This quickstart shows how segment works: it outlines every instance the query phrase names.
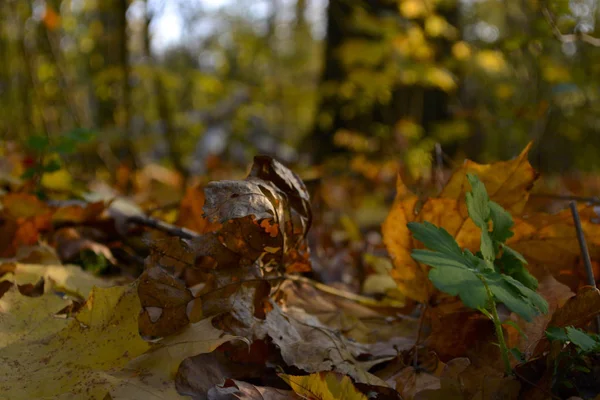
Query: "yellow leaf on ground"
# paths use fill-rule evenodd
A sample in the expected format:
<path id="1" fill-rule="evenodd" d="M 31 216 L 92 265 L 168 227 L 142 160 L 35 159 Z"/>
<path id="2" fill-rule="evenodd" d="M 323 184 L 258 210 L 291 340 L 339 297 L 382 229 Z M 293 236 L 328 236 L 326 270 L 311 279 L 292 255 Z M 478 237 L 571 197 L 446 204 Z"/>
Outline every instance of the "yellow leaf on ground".
<path id="1" fill-rule="evenodd" d="M 95 288 L 81 311 L 65 328 L 59 331 L 52 329 L 47 332 L 36 332 L 33 340 L 24 339 L 0 349 L 0 390 L 6 398 L 24 399 L 43 398 L 61 399 L 68 398 L 103 399 L 109 389 L 118 382 L 106 372 L 121 368 L 130 360 L 150 349 L 150 344 L 142 340 L 137 331 L 137 317 L 140 307 L 135 284 L 104 289 Z"/>
<path id="2" fill-rule="evenodd" d="M 79 266 L 71 265 L 49 265 L 27 264 L 16 264 L 14 271 L 14 282 L 20 285 L 27 284 L 34 284 L 42 278 L 45 280 L 47 285 L 50 281 L 54 287 L 78 294 L 85 299 L 90 293 L 94 287 L 108 287 L 114 285 L 111 281 L 99 278 L 90 273 L 83 270 Z"/>
<path id="3" fill-rule="evenodd" d="M 69 322 L 65 319 L 58 318 L 53 315 L 62 309 L 72 303 L 54 294 L 48 293 L 39 297 L 31 297 L 22 295 L 15 284 L 0 298 L 0 348 L 5 347 L 13 343 L 25 340 L 29 341 L 33 341 L 41 339 L 64 328 Z"/>
<path id="4" fill-rule="evenodd" d="M 293 390 L 297 394 L 305 398 L 320 400 L 333 400 L 337 399 L 356 400 L 367 400 L 366 396 L 355 388 L 350 377 L 328 371 L 326 372 L 320 372 L 305 376 L 299 376 L 280 374 L 279 375 Z"/>
<path id="5" fill-rule="evenodd" d="M 242 338 L 226 334 L 212 325 L 212 318 L 207 318 L 196 323 L 190 325 L 178 334 L 164 339 L 154 348 L 132 360 L 120 371 L 111 374 L 121 382 L 111 389 L 110 393 L 113 399 L 144 400 L 153 399 L 147 395 L 150 393 L 158 399 L 180 398 L 175 389 L 174 377 L 181 362 L 186 358 L 205 353 L 210 353 L 225 342 Z"/>

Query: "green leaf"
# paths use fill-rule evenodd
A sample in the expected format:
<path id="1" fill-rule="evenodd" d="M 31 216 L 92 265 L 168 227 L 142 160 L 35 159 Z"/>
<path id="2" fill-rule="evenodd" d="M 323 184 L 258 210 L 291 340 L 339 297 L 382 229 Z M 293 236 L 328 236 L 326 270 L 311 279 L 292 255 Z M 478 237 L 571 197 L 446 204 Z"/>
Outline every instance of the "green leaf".
<path id="1" fill-rule="evenodd" d="M 566 333 L 570 341 L 579 348 L 585 353 L 589 353 L 595 351 L 600 351 L 600 342 L 596 340 L 592 336 L 581 330 L 573 327 L 565 327 Z"/>
<path id="2" fill-rule="evenodd" d="M 513 232 L 511 230 L 514 224 L 511 214 L 505 210 L 500 205 L 493 201 L 489 201 L 490 216 L 493 222 L 493 227 L 491 235 L 493 240 L 503 243 L 509 238 L 513 236 Z"/>
<path id="3" fill-rule="evenodd" d="M 515 357 L 515 359 L 521 363 L 526 361 L 526 358 L 524 354 L 517 348 L 511 348 L 510 350 L 511 354 Z"/>
<path id="4" fill-rule="evenodd" d="M 497 300 L 505 305 L 510 310 L 523 318 L 529 322 L 536 316 L 541 313 L 547 313 L 548 306 L 544 299 L 535 292 L 527 288 L 516 280 L 508 276 L 494 272 L 484 275 L 490 289 Z"/>
<path id="5" fill-rule="evenodd" d="M 487 304 L 487 295 L 485 287 L 483 283 L 476 273 L 465 268 L 432 268 L 429 274 L 429 278 L 437 289 L 454 296 L 458 295 L 461 300 L 466 306 L 474 309 L 485 308 Z"/>
<path id="6" fill-rule="evenodd" d="M 477 176 L 473 174 L 467 174 L 467 178 L 471 185 L 472 191 L 466 193 L 466 203 L 469 215 L 474 222 L 481 230 L 481 252 L 485 260 L 495 260 L 495 251 L 493 242 L 489 232 L 488 223 L 490 216 L 489 197 L 483 183 L 479 180 Z"/>
<path id="7" fill-rule="evenodd" d="M 520 255 L 520 254 L 505 246 L 501 257 L 495 261 L 496 265 L 499 267 L 501 272 L 512 277 L 523 284 L 524 286 L 533 290 L 536 290 L 538 286 L 538 282 L 536 278 L 532 276 L 524 266 L 521 260 L 516 257 L 515 254 Z"/>
<path id="8" fill-rule="evenodd" d="M 547 338 L 551 341 L 559 341 L 564 343 L 569 341 L 569 339 L 566 333 L 564 328 L 560 327 L 548 327 L 545 332 Z"/>
<path id="9" fill-rule="evenodd" d="M 504 244 L 501 245 L 501 246 L 504 251 L 505 252 L 509 253 L 514 257 L 520 261 L 524 264 L 528 264 L 527 260 L 518 252 L 508 246 Z"/>
<path id="10" fill-rule="evenodd" d="M 408 223 L 407 226 L 412 233 L 414 238 L 422 242 L 427 248 L 444 254 L 461 256 L 462 252 L 455 240 L 444 228 L 436 226 L 429 222 L 425 221 L 421 223 L 415 222 Z"/>

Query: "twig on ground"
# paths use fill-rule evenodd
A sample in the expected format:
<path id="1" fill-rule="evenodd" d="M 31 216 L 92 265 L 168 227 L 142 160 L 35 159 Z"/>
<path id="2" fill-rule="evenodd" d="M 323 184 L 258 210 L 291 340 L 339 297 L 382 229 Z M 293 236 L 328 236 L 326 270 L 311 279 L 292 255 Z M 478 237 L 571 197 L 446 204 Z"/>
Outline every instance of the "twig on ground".
<path id="1" fill-rule="evenodd" d="M 157 219 L 151 217 L 135 215 L 127 218 L 127 223 L 131 223 L 145 226 L 167 233 L 171 235 L 180 237 L 186 239 L 198 239 L 201 235 L 197 233 L 186 228 L 176 226 Z"/>
<path id="2" fill-rule="evenodd" d="M 577 208 L 576 202 L 572 201 L 570 204 L 570 207 L 574 222 L 578 241 L 580 246 L 580 250 L 584 263 L 586 269 L 586 273 L 589 285 L 596 288 L 596 284 L 592 267 L 591 260 L 586 242 L 585 236 L 583 231 L 579 214 Z M 596 316 L 595 322 L 595 326 L 596 332 L 600 332 L 600 316 Z"/>

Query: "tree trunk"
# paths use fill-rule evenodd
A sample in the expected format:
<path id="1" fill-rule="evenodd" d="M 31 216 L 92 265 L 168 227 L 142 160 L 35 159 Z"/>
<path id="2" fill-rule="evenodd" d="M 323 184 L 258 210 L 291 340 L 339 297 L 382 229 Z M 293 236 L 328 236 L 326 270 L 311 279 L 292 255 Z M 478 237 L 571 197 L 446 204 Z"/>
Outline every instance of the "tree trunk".
<path id="1" fill-rule="evenodd" d="M 350 41 L 366 42 L 369 48 L 380 45 L 386 40 L 384 33 L 365 28 L 359 24 L 355 13 L 360 9 L 369 18 L 374 20 L 388 18 L 401 19 L 397 0 L 392 1 L 380 0 L 338 0 L 329 2 L 327 13 L 327 36 L 325 48 L 324 65 L 320 81 L 320 98 L 313 129 L 304 144 L 306 150 L 310 151 L 315 161 L 321 162 L 329 156 L 347 152 L 346 149 L 336 146 L 334 136 L 339 130 L 349 130 L 370 137 L 376 132 L 385 134 L 390 138 L 394 126 L 401 118 L 410 117 L 413 121 L 422 125 L 426 132 L 436 123 L 448 118 L 448 94 L 439 89 L 420 86 L 406 86 L 394 81 L 390 84 L 390 98 L 388 102 L 373 101 L 369 104 L 364 105 L 364 96 L 359 92 L 349 97 L 340 95 L 340 89 L 344 83 L 349 81 L 352 66 L 346 66 L 340 58 L 341 48 Z M 375 76 L 385 70 L 385 64 L 396 62 L 391 56 L 386 58 L 378 65 L 364 63 L 360 67 Z M 390 48 L 385 50 L 390 54 L 394 51 L 389 43 Z"/>

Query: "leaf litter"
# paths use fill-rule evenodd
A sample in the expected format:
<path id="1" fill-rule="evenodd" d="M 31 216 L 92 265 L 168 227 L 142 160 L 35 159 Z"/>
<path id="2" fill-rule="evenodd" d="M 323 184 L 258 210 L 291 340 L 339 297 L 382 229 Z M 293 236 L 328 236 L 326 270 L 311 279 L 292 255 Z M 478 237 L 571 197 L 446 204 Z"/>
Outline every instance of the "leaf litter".
<path id="1" fill-rule="evenodd" d="M 187 189 L 175 224 L 188 229 L 184 235 L 142 229 L 129 223 L 129 215 L 145 218 L 134 205 L 114 208 L 115 202 L 45 202 L 28 193 L 7 193 L 1 199 L 0 288 L 0 393 L 8 398 L 32 398 L 165 399 L 190 397 L 196 399 L 330 399 L 345 398 L 466 399 L 535 397 L 553 390 L 551 368 L 545 367 L 557 357 L 544 332 L 557 326 L 575 338 L 600 312 L 599 290 L 586 287 L 573 224 L 566 212 L 523 214 L 537 174 L 527 161 L 528 147 L 514 160 L 486 165 L 468 161 L 454 173 L 438 196 L 423 200 L 411 192 L 398 176 L 395 200 L 382 227 L 383 239 L 394 266 L 389 273 L 397 287 L 370 291 L 369 302 L 344 289 L 321 290 L 326 286 L 294 274 L 311 272 L 309 234 L 313 219 L 308 189 L 296 174 L 268 156 L 257 156 L 247 178 L 237 181 L 217 181 Z M 445 256 L 481 251 L 482 258 L 489 261 L 501 242 L 523 256 L 538 293 L 549 304 L 549 313 L 536 316 L 520 307 L 497 308 L 508 345 L 518 350 L 523 359 L 511 361 L 514 373 L 505 375 L 491 322 L 468 306 L 482 306 L 480 297 L 459 297 L 432 276 L 418 238 L 430 237 L 428 247 L 446 244 L 441 228 L 458 247 L 437 247 Z M 117 264 L 116 258 L 142 259 L 143 272 L 136 277 L 107 280 L 72 265 L 60 265 L 89 249 Z M 593 207 L 579 207 L 593 260 L 600 261 L 600 230 Z M 470 194 L 473 173 L 486 188 L 490 199 Z M 385 299 L 390 289 L 408 298 L 405 306 Z M 457 285 L 470 281 L 465 274 L 453 274 Z M 509 223 L 496 204 L 510 214 L 515 223 Z M 418 222 L 428 229 L 420 233 L 412 228 Z M 62 231 L 67 226 L 95 229 Z M 486 233 L 490 222 L 495 227 L 490 236 Z M 592 343 L 581 337 L 578 343 Z"/>

